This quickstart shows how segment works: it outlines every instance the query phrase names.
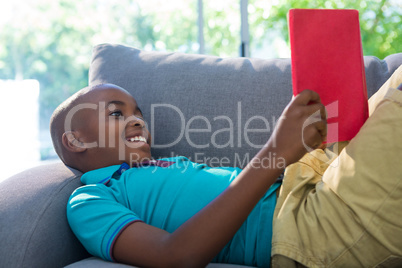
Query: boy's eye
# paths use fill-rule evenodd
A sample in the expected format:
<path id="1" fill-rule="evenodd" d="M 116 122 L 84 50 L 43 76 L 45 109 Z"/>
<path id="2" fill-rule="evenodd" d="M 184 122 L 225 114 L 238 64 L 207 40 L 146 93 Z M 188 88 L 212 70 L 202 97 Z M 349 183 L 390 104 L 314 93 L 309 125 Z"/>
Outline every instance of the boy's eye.
<path id="1" fill-rule="evenodd" d="M 114 111 L 109 114 L 111 116 L 119 117 L 123 115 L 121 111 Z"/>

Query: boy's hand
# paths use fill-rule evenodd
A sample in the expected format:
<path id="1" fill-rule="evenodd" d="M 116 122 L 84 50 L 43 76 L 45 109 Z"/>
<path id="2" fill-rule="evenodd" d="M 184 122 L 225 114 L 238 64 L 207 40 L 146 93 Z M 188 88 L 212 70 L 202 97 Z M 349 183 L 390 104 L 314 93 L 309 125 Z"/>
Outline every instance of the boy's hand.
<path id="1" fill-rule="evenodd" d="M 288 105 L 283 112 L 267 145 L 276 152 L 278 157 L 284 157 L 287 166 L 299 160 L 306 152 L 319 147 L 325 139 L 327 134 L 326 113 L 325 107 L 321 102 L 319 95 L 315 92 L 310 90 L 305 90 L 295 97 Z"/>

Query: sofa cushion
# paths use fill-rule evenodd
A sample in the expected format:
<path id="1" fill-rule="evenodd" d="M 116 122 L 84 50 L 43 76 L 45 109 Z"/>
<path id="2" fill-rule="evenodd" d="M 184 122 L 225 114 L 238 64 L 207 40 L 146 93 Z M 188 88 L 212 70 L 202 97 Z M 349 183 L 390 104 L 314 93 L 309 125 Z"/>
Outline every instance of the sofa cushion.
<path id="1" fill-rule="evenodd" d="M 177 53 L 144 52 L 133 48 L 122 46 L 103 45 L 95 48 L 90 71 L 90 84 L 107 82 L 116 84 L 130 91 L 137 100 L 149 125 L 153 139 L 153 156 L 157 158 L 184 155 L 196 162 L 205 162 L 214 167 L 213 161 L 223 161 L 227 165 L 242 166 L 243 156 L 249 157 L 257 152 L 270 135 L 273 125 L 283 109 L 291 98 L 290 67 L 287 60 L 266 60 L 233 58 L 225 59 L 210 56 L 192 55 Z M 268 129 L 264 132 L 244 133 L 243 129 L 248 123 L 248 128 Z M 235 164 L 235 156 L 242 156 Z M 265 122 L 259 117 L 266 117 Z"/>
<path id="2" fill-rule="evenodd" d="M 94 48 L 89 77 L 89 84 L 114 83 L 128 90 L 137 99 L 153 135 L 153 156 L 157 158 L 180 155 L 184 155 L 196 162 L 205 162 L 212 166 L 234 166 L 243 167 L 268 139 L 278 118 L 292 96 L 290 59 L 221 58 L 212 56 L 174 53 L 143 51 L 130 47 L 119 45 L 103 44 Z M 389 56 L 384 61 L 374 57 L 365 57 L 368 94 L 370 96 L 384 83 L 402 62 L 402 53 Z"/>

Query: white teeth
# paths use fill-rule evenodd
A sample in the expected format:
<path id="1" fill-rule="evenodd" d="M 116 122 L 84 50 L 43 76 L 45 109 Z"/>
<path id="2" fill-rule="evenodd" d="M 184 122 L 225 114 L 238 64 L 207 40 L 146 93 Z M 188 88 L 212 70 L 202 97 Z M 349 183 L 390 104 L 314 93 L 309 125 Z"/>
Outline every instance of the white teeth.
<path id="1" fill-rule="evenodd" d="M 142 142 L 146 142 L 146 139 L 144 137 L 140 136 L 136 136 L 129 139 L 130 142 L 136 142 L 140 141 Z"/>

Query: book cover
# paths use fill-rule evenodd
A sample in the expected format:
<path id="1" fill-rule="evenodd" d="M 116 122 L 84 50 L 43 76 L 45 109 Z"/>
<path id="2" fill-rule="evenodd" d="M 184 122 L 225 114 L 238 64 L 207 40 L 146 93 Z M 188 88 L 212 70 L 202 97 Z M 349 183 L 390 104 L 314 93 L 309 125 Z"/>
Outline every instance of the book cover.
<path id="1" fill-rule="evenodd" d="M 316 91 L 320 96 L 323 103 L 326 107 L 328 115 L 328 128 L 327 143 L 350 140 L 356 135 L 368 116 L 368 107 L 366 83 L 358 11 L 345 9 L 291 9 L 288 14 L 288 20 L 291 54 L 293 94 L 296 95 L 305 89 Z"/>

